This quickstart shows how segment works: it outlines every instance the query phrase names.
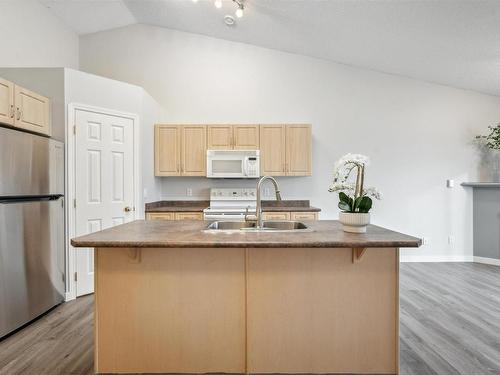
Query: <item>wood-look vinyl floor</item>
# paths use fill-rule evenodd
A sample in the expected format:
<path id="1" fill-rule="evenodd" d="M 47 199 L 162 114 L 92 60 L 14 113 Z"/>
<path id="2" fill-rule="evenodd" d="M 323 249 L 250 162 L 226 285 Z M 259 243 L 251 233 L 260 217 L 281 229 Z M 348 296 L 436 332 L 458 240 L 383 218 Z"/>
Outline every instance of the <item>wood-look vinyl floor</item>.
<path id="1" fill-rule="evenodd" d="M 401 318 L 400 335 L 400 375 L 439 375 L 458 374 L 465 375 L 500 374 L 500 267 L 469 263 L 406 263 L 401 265 L 400 278 Z M 58 307 L 29 326 L 0 342 L 0 375 L 25 375 L 93 374 L 93 296 L 86 296 Z"/>

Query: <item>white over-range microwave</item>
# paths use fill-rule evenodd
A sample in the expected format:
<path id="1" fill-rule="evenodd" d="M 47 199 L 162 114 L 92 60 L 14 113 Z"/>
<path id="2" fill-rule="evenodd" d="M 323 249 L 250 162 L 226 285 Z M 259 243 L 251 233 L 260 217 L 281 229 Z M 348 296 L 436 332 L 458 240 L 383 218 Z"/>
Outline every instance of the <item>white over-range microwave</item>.
<path id="1" fill-rule="evenodd" d="M 260 150 L 207 150 L 207 177 L 212 178 L 258 178 L 260 175 Z"/>

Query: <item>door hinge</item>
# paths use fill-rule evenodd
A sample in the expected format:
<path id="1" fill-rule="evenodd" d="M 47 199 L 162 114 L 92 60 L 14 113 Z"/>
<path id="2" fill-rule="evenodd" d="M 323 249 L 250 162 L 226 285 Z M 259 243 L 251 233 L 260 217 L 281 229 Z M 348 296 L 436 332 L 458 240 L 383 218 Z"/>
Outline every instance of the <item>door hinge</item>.
<path id="1" fill-rule="evenodd" d="M 62 273 L 62 282 L 65 283 L 66 277 L 65 279 L 65 275 L 66 274 Z"/>
<path id="2" fill-rule="evenodd" d="M 73 126 L 73 134 L 76 134 L 76 126 Z"/>
<path id="3" fill-rule="evenodd" d="M 77 272 L 75 272 L 74 275 L 74 281 L 77 282 Z"/>
<path id="4" fill-rule="evenodd" d="M 76 203 L 76 199 L 73 199 L 73 207 L 76 208 L 77 204 Z"/>

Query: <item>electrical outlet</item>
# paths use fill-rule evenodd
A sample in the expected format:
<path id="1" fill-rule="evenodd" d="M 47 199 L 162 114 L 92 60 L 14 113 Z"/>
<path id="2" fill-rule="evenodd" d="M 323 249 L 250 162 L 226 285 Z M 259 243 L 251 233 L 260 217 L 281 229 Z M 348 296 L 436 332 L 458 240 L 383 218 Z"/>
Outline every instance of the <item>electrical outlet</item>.
<path id="1" fill-rule="evenodd" d="M 148 190 L 149 189 L 145 188 L 143 190 L 143 197 L 144 199 L 148 198 Z"/>
<path id="2" fill-rule="evenodd" d="M 192 195 L 192 188 L 187 188 L 186 191 L 186 195 L 189 197 L 193 196 Z"/>
<path id="3" fill-rule="evenodd" d="M 448 244 L 452 246 L 454 245 L 455 241 L 455 237 L 453 235 L 449 235 L 448 238 Z"/>
<path id="4" fill-rule="evenodd" d="M 447 182 L 447 187 L 449 188 L 453 188 L 454 186 L 454 180 L 452 179 L 448 179 Z"/>
<path id="5" fill-rule="evenodd" d="M 428 245 L 430 241 L 431 240 L 427 237 L 422 237 L 422 244 L 424 245 Z"/>

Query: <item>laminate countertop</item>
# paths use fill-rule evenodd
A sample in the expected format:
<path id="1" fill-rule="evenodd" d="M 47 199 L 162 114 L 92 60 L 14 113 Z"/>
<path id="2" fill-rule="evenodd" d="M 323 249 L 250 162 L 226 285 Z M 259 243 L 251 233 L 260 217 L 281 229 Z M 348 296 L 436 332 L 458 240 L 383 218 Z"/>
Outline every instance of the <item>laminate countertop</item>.
<path id="1" fill-rule="evenodd" d="M 420 239 L 373 225 L 369 225 L 366 234 L 355 234 L 343 232 L 341 224 L 337 221 L 310 221 L 306 222 L 311 231 L 305 232 L 274 232 L 270 233 L 260 232 L 211 232 L 204 231 L 209 223 L 208 221 L 147 221 L 139 220 L 76 238 L 71 240 L 72 245 L 76 247 L 118 247 L 151 248 L 205 248 L 210 247 L 243 248 L 318 248 L 322 247 L 343 248 L 349 247 L 353 248 L 414 247 L 418 247 L 422 244 Z"/>
<path id="2" fill-rule="evenodd" d="M 210 206 L 210 201 L 204 200 L 193 201 L 161 201 L 146 203 L 145 208 L 145 213 L 162 212 L 201 212 L 206 208 Z M 282 201 L 262 200 L 262 210 L 265 212 L 321 212 L 320 208 L 310 206 L 309 200 L 284 200 Z"/>

